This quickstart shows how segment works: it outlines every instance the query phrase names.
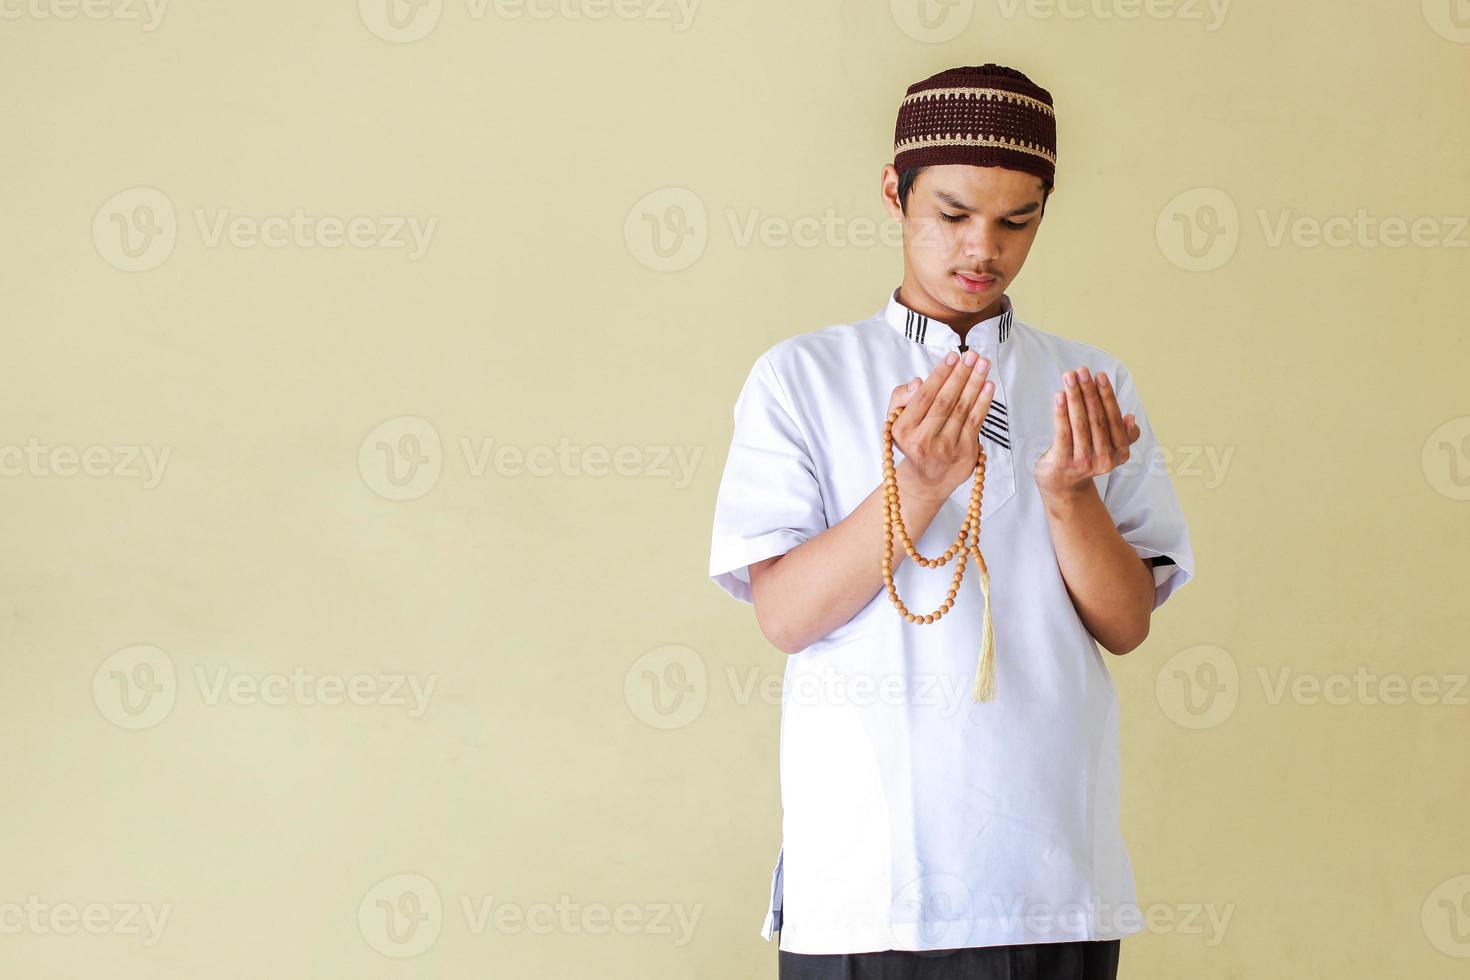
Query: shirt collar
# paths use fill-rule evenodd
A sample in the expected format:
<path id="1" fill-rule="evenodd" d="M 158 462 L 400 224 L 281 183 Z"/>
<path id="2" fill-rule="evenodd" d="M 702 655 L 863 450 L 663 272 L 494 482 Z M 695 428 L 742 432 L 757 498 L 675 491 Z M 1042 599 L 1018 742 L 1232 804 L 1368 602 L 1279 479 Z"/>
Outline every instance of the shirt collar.
<path id="1" fill-rule="evenodd" d="M 959 335 L 947 324 L 914 311 L 898 300 L 899 287 L 896 287 L 889 297 L 883 316 L 887 323 L 905 337 L 926 347 L 959 351 L 961 347 Z M 1008 295 L 1002 295 L 1002 312 L 973 325 L 966 334 L 965 349 L 976 348 L 997 347 L 1009 338 L 1014 317 L 1014 307 Z"/>

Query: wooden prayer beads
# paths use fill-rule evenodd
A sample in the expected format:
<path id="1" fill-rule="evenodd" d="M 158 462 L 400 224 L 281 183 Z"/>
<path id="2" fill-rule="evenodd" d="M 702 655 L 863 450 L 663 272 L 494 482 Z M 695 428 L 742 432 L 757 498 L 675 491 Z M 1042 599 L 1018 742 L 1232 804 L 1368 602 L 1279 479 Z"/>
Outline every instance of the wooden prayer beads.
<path id="1" fill-rule="evenodd" d="M 927 558 L 918 552 L 903 524 L 893 452 L 892 425 L 903 409 L 899 407 L 892 410 L 885 421 L 883 458 L 885 505 L 882 574 L 890 600 L 901 615 L 913 624 L 932 624 L 944 616 L 952 607 L 965 573 L 967 555 L 974 554 L 979 571 L 984 603 L 981 653 L 974 694 L 975 701 L 994 700 L 994 633 L 991 618 L 988 568 L 978 545 L 986 456 L 983 444 L 977 440 L 977 457 L 968 512 L 954 544 L 939 558 Z M 893 538 L 895 529 L 902 540 L 907 554 L 922 567 L 941 567 L 957 555 L 956 569 L 944 602 L 932 614 L 911 613 L 898 595 L 893 572 Z"/>

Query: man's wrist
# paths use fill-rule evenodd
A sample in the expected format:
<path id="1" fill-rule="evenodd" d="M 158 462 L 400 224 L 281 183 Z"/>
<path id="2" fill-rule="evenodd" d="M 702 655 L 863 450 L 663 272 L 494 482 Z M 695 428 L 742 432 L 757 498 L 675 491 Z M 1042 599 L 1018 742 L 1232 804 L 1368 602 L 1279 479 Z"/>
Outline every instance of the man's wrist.
<path id="1" fill-rule="evenodd" d="M 1041 496 L 1047 512 L 1059 516 L 1097 497 L 1097 489 L 1095 481 L 1089 478 L 1080 485 L 1061 489 L 1041 489 Z"/>
<path id="2" fill-rule="evenodd" d="M 906 458 L 895 465 L 896 479 L 901 499 L 915 499 L 937 504 L 942 504 L 950 496 L 943 489 L 929 484 L 920 477 Z"/>

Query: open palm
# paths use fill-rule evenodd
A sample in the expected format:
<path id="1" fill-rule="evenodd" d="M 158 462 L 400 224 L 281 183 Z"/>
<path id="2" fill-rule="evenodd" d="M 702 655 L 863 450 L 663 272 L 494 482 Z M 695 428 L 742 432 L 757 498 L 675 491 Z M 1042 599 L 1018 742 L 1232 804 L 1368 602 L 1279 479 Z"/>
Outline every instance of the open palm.
<path id="1" fill-rule="evenodd" d="M 1092 478 L 1109 472 L 1130 459 L 1130 445 L 1142 435 L 1133 413 L 1123 416 L 1110 381 L 1105 374 L 1100 373 L 1095 382 L 1085 366 L 1076 371 L 1063 372 L 1064 389 L 1056 393 L 1053 400 L 1053 443 L 1037 462 L 1034 473 L 1038 487 L 1043 493 L 1058 494 L 1073 492 L 1084 487 Z"/>

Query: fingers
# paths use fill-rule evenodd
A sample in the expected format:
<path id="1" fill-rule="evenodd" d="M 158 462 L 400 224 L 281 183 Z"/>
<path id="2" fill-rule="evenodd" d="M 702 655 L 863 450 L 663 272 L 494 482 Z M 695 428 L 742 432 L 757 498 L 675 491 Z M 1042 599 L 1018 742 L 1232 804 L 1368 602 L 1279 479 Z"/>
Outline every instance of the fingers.
<path id="1" fill-rule="evenodd" d="M 1061 391 L 1054 393 L 1053 404 L 1053 444 L 1062 458 L 1070 459 L 1072 454 L 1072 428 L 1066 395 Z"/>
<path id="2" fill-rule="evenodd" d="M 1113 444 L 1115 461 L 1119 463 L 1126 462 L 1129 455 L 1128 447 L 1137 436 L 1130 438 L 1130 434 L 1122 416 L 1120 407 L 1110 381 L 1105 373 L 1099 372 L 1097 376 L 1097 389 L 1105 410 Z"/>
<path id="3" fill-rule="evenodd" d="M 950 368 L 947 376 L 935 395 L 919 425 L 919 431 L 922 438 L 938 438 L 949 418 L 955 411 L 965 387 L 973 373 L 973 368 L 958 357 L 956 364 L 949 366 L 947 356 L 944 364 Z"/>
<path id="4" fill-rule="evenodd" d="M 968 372 L 968 378 L 955 406 L 941 431 L 941 439 L 956 444 L 965 434 L 974 408 L 988 382 L 989 359 L 982 357 L 978 357 Z M 977 433 L 971 440 L 978 439 L 978 422 L 975 427 Z"/>
<path id="5" fill-rule="evenodd" d="M 1070 453 L 1061 438 L 1054 438 L 1061 452 L 1066 453 L 1076 466 L 1086 468 L 1095 475 L 1109 471 L 1115 466 L 1126 462 L 1130 455 L 1129 446 L 1142 435 L 1133 413 L 1123 416 L 1114 389 L 1105 374 L 1099 374 L 1095 380 L 1085 365 L 1075 371 L 1064 372 L 1065 393 L 1059 393 L 1057 408 L 1066 413 L 1065 427 L 1059 413 L 1054 413 L 1054 426 L 1059 432 L 1065 429 L 1070 435 Z"/>
<path id="6" fill-rule="evenodd" d="M 987 378 L 981 386 L 979 393 L 965 421 L 962 436 L 967 441 L 978 441 L 980 430 L 992 404 L 995 390 L 995 383 Z"/>
<path id="7" fill-rule="evenodd" d="M 948 380 L 954 367 L 947 357 L 941 361 L 913 394 L 908 403 L 901 419 L 907 419 L 909 425 L 917 427 L 924 419 L 942 387 Z"/>
<path id="8" fill-rule="evenodd" d="M 1078 379 L 1074 371 L 1066 371 L 1063 375 L 1067 408 L 1071 425 L 1072 447 L 1071 457 L 1074 463 L 1082 464 L 1090 461 L 1092 451 L 1090 427 Z"/>
<path id="9" fill-rule="evenodd" d="M 1115 445 L 1104 405 L 1098 393 L 1097 386 L 1088 368 L 1084 364 L 1077 373 L 1079 387 L 1087 414 L 1092 449 L 1094 456 L 1111 460 L 1115 451 Z"/>

